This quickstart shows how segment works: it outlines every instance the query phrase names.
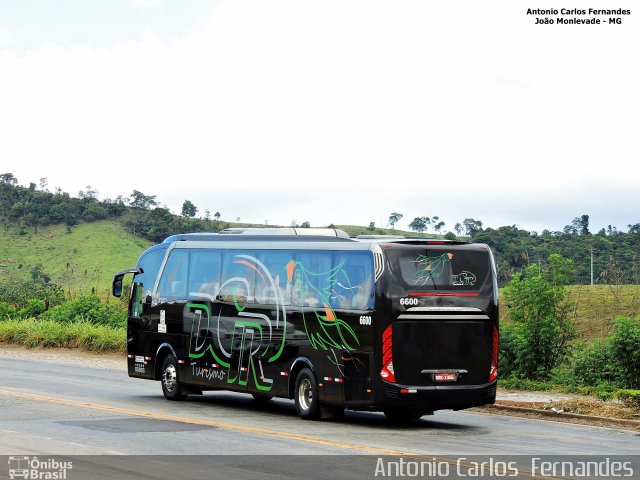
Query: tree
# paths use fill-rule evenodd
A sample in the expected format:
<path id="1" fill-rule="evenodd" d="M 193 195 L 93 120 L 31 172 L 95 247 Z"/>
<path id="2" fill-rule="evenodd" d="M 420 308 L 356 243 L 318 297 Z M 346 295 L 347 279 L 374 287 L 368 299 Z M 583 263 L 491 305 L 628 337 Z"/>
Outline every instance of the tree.
<path id="1" fill-rule="evenodd" d="M 302 228 L 310 228 L 311 226 L 309 221 L 305 221 L 299 226 Z"/>
<path id="2" fill-rule="evenodd" d="M 472 237 L 483 229 L 483 224 L 481 221 L 470 218 L 465 218 L 462 224 L 466 232 L 467 236 Z"/>
<path id="3" fill-rule="evenodd" d="M 461 223 L 458 222 L 454 225 L 454 229 L 459 237 L 463 232 L 464 230 L 461 224 Z"/>
<path id="4" fill-rule="evenodd" d="M 182 207 L 182 211 L 181 212 L 182 216 L 187 217 L 193 218 L 196 214 L 198 210 L 198 209 L 191 201 L 187 200 L 185 200 Z"/>
<path id="5" fill-rule="evenodd" d="M 445 222 L 443 221 L 437 221 L 440 219 L 437 216 L 432 218 L 432 224 L 435 232 L 439 234 L 442 229 L 445 225 Z"/>
<path id="6" fill-rule="evenodd" d="M 371 222 L 370 222 L 367 228 L 369 229 L 367 230 L 374 231 L 375 229 L 375 222 L 373 221 Z"/>
<path id="7" fill-rule="evenodd" d="M 133 193 L 129 196 L 132 200 L 130 204 L 131 207 L 136 208 L 147 210 L 151 207 L 157 205 L 156 198 L 155 194 L 152 196 L 146 195 L 139 191 L 133 189 Z"/>
<path id="8" fill-rule="evenodd" d="M 583 214 L 580 218 L 580 234 L 583 235 L 589 235 L 591 234 L 589 230 L 589 215 Z"/>
<path id="9" fill-rule="evenodd" d="M 87 185 L 84 191 L 82 190 L 81 189 L 78 193 L 79 198 L 80 198 L 86 201 L 93 201 L 97 200 L 98 191 L 91 186 L 92 185 Z"/>
<path id="10" fill-rule="evenodd" d="M 564 233 L 571 234 L 590 235 L 589 226 L 589 215 L 581 215 L 580 217 L 576 217 L 572 220 L 571 224 L 564 227 Z"/>
<path id="11" fill-rule="evenodd" d="M 214 214 L 214 217 L 215 221 L 219 221 L 221 217 L 221 216 L 220 212 L 216 211 Z"/>
<path id="12" fill-rule="evenodd" d="M 506 324 L 502 331 L 501 355 L 508 361 L 503 370 L 524 378 L 544 380 L 549 378 L 553 369 L 559 366 L 571 352 L 571 341 L 577 337 L 575 328 L 569 316 L 573 306 L 571 302 L 565 301 L 565 287 L 573 267 L 572 262 L 555 253 L 548 259 L 550 267 L 542 268 L 535 264 L 530 265 L 523 272 L 516 274 L 504 290 L 504 295 L 513 324 Z"/>
<path id="13" fill-rule="evenodd" d="M 416 217 L 409 223 L 408 227 L 414 231 L 421 233 L 424 232 L 427 227 L 427 217 Z"/>
<path id="14" fill-rule="evenodd" d="M 403 214 L 396 212 L 394 212 L 390 214 L 388 222 L 390 226 L 391 224 L 392 229 L 395 229 L 395 225 L 403 216 Z"/>
<path id="15" fill-rule="evenodd" d="M 13 186 L 17 185 L 18 181 L 16 177 L 11 173 L 5 173 L 0 175 L 0 184 Z"/>

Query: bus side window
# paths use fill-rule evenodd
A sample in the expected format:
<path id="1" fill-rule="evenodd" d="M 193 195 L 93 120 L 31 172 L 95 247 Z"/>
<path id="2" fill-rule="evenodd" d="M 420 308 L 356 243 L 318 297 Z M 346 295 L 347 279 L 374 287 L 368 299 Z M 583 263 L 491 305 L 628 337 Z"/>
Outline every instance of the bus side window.
<path id="1" fill-rule="evenodd" d="M 188 250 L 174 249 L 170 255 L 163 270 L 158 289 L 158 294 L 161 299 L 186 299 L 187 289 L 188 264 L 189 254 Z"/>
<path id="2" fill-rule="evenodd" d="M 332 290 L 332 303 L 336 308 L 359 309 L 369 309 L 373 307 L 374 294 L 372 256 L 366 252 L 336 252 L 334 263 L 334 268 L 336 271 L 336 283 Z"/>
<path id="3" fill-rule="evenodd" d="M 221 255 L 220 251 L 195 249 L 190 252 L 188 289 L 189 297 L 194 297 L 203 296 L 208 298 L 214 300 L 220 289 L 221 263 Z"/>
<path id="4" fill-rule="evenodd" d="M 268 305 L 273 305 L 278 303 L 278 293 L 284 305 L 291 305 L 291 283 L 288 281 L 287 268 L 293 257 L 293 251 L 273 250 L 275 251 L 261 251 L 258 255 L 258 259 L 265 267 L 268 271 L 270 275 L 257 276 L 256 281 L 256 287 L 255 291 L 257 303 Z"/>
<path id="5" fill-rule="evenodd" d="M 298 252 L 296 260 L 297 264 L 292 287 L 292 301 L 293 305 L 306 306 L 321 307 L 330 301 L 330 293 L 332 278 L 332 262 L 333 254 L 330 252 L 312 251 Z"/>
<path id="6" fill-rule="evenodd" d="M 241 304 L 254 302 L 256 278 L 255 251 L 228 250 L 223 253 L 222 270 L 222 277 L 219 298 L 225 302 L 237 302 Z"/>

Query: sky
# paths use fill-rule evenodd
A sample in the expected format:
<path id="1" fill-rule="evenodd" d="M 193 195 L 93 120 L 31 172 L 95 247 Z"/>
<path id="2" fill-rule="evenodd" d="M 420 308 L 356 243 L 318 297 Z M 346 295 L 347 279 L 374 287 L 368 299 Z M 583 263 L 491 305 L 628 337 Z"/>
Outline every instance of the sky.
<path id="1" fill-rule="evenodd" d="M 611 224 L 623 230 L 640 221 L 640 10 L 629 0 L 615 5 L 632 11 L 619 25 L 535 25 L 526 8 L 574 8 L 572 2 L 500 1 L 426 2 L 422 0 L 232 0 L 0 0 L 0 173 L 12 172 L 23 186 L 47 178 L 49 191 L 58 187 L 73 194 L 91 185 L 101 199 L 130 195 L 134 189 L 153 196 L 177 214 L 187 198 L 199 208 L 199 214 L 220 212 L 224 220 L 288 225 L 294 220 L 320 226 L 332 224 L 386 225 L 391 211 L 404 214 L 396 228 L 405 228 L 415 216 L 439 216 L 448 231 L 468 217 L 483 221 L 485 228 L 513 225 L 529 230 L 560 230 L 581 214 L 589 214 L 592 232 Z M 596 0 L 581 8 L 611 8 L 611 1 Z"/>

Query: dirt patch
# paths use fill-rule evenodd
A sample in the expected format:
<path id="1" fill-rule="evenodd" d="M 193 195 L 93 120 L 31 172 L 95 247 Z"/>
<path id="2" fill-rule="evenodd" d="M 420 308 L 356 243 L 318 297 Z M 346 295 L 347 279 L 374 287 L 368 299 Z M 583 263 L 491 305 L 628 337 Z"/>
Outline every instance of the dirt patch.
<path id="1" fill-rule="evenodd" d="M 619 418 L 583 415 L 568 413 L 561 413 L 557 414 L 552 411 L 548 411 L 540 409 L 534 409 L 527 407 L 508 406 L 497 404 L 481 407 L 475 407 L 470 410 L 482 413 L 512 416 L 531 419 L 561 422 L 582 425 L 594 426 L 608 428 L 613 428 L 640 432 L 640 421 Z"/>
<path id="2" fill-rule="evenodd" d="M 559 415 L 571 413 L 572 414 L 635 420 L 640 420 L 640 413 L 637 409 L 631 408 L 618 401 L 605 401 L 589 397 L 584 397 L 559 400 L 548 402 L 527 402 L 507 400 L 500 400 L 495 403 L 499 405 L 518 407 L 553 412 Z"/>
<path id="3" fill-rule="evenodd" d="M 59 363 L 83 366 L 91 365 L 95 368 L 126 371 L 127 366 L 126 361 L 126 357 L 124 354 L 102 353 L 97 353 L 74 349 L 35 348 L 31 349 L 20 346 L 4 343 L 0 343 L 0 358 L 6 358 L 32 360 L 36 360 L 49 363 Z"/>
<path id="4" fill-rule="evenodd" d="M 553 406 L 545 405 L 540 408 L 547 410 L 555 409 L 563 412 L 576 414 L 627 419 L 640 419 L 639 415 L 640 411 L 629 407 L 618 401 L 604 401 L 596 399 L 586 398 L 580 399 L 580 398 L 557 402 Z"/>
<path id="5" fill-rule="evenodd" d="M 548 401 L 523 401 L 519 399 L 511 399 L 499 398 L 494 406 L 479 407 L 472 410 L 484 413 L 514 416 L 526 418 L 537 419 L 611 428 L 617 428 L 635 431 L 640 431 L 640 413 L 637 409 L 631 408 L 618 401 L 605 401 L 592 397 L 571 396 L 570 398 L 552 398 Z M 535 400 L 537 394 L 522 393 Z M 539 396 L 550 396 L 548 392 L 541 392 Z"/>

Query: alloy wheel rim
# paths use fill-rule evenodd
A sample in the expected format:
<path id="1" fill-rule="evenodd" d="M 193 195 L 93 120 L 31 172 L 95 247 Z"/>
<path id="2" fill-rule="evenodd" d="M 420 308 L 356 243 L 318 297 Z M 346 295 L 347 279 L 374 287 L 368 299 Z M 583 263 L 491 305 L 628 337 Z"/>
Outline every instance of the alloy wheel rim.
<path id="1" fill-rule="evenodd" d="M 298 391 L 298 397 L 299 403 L 303 410 L 308 411 L 310 408 L 313 398 L 313 393 L 310 381 L 305 378 L 300 383 Z"/>
<path id="2" fill-rule="evenodd" d="M 165 387 L 168 392 L 172 392 L 175 390 L 177 382 L 176 370 L 174 365 L 170 364 L 165 369 L 163 377 L 163 382 Z"/>

